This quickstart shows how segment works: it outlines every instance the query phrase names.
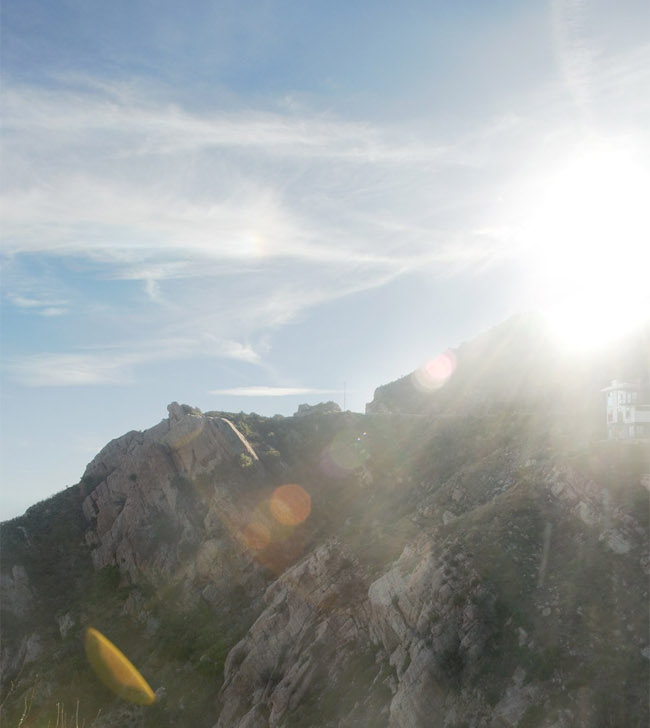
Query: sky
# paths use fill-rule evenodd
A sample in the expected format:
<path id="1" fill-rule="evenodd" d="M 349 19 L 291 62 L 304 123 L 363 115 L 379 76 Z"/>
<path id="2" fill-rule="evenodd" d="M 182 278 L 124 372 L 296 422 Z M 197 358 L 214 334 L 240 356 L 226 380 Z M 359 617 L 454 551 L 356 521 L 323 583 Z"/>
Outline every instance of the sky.
<path id="1" fill-rule="evenodd" d="M 570 346 L 591 344 L 648 315 L 650 130 L 650 10 L 646 0 L 469 1 L 188 1 L 4 0 L 1 11 L 2 217 L 2 435 L 0 519 L 15 517 L 30 505 L 78 481 L 88 461 L 113 437 L 158 423 L 173 399 L 209 410 L 291 415 L 301 402 L 334 401 L 361 412 L 375 389 L 522 310 L 541 310 Z"/>

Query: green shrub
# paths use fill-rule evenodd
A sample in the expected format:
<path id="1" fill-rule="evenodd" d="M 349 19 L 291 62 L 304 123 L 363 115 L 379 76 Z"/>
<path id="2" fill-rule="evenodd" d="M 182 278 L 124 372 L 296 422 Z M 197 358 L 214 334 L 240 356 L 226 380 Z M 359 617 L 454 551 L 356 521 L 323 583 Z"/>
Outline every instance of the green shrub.
<path id="1" fill-rule="evenodd" d="M 238 464 L 242 469 L 246 469 L 252 467 L 253 461 L 251 457 L 245 453 L 241 453 L 238 458 Z"/>
<path id="2" fill-rule="evenodd" d="M 241 433 L 244 437 L 248 437 L 251 435 L 252 431 L 248 423 L 243 420 L 235 422 L 237 428 Z"/>

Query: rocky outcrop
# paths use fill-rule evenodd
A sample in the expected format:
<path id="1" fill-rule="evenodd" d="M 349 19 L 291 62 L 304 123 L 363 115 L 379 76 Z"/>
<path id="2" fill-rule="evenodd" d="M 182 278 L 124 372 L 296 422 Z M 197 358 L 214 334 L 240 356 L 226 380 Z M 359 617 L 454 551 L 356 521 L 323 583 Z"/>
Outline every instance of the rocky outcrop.
<path id="1" fill-rule="evenodd" d="M 359 643 L 367 640 L 367 611 L 364 582 L 359 579 L 358 568 L 338 542 L 329 542 L 316 549 L 308 558 L 290 569 L 268 588 L 264 597 L 267 607 L 242 641 L 231 650 L 226 661 L 224 684 L 220 695 L 221 713 L 215 728 L 255 726 L 280 726 L 287 712 L 295 710 L 314 687 L 315 681 L 325 678 L 334 684 Z"/>
<path id="2" fill-rule="evenodd" d="M 482 701 L 475 685 L 479 663 L 494 632 L 494 596 L 483 587 L 469 560 L 459 554 L 453 557 L 448 551 L 437 557 L 430 542 L 423 538 L 418 545 L 407 547 L 400 558 L 387 573 L 371 585 L 368 593 L 371 613 L 370 626 L 371 635 L 383 645 L 396 672 L 397 688 L 390 706 L 390 725 L 401 728 L 419 728 L 427 725 L 431 715 L 439 716 L 443 725 L 446 717 L 454 721 L 468 718 L 482 707 Z M 454 694 L 453 707 L 450 711 L 448 697 Z"/>
<path id="3" fill-rule="evenodd" d="M 16 640 L 16 635 L 12 635 L 7 640 L 6 625 L 6 616 L 23 622 L 28 620 L 34 611 L 34 593 L 24 566 L 15 563 L 8 573 L 0 574 L 0 586 L 1 604 L 3 615 L 3 637 L 0 643 L 0 674 L 7 676 L 11 676 L 19 672 L 22 666 L 31 662 L 40 654 L 41 642 L 39 635 L 35 633 L 23 634 L 21 638 Z"/>
<path id="4" fill-rule="evenodd" d="M 335 401 L 327 401 L 329 402 L 319 403 L 315 405 L 304 404 L 300 404 L 294 416 L 298 417 L 302 417 L 310 415 L 317 415 L 338 413 L 342 412 L 340 407 Z"/>
<path id="5" fill-rule="evenodd" d="M 33 609 L 33 601 L 34 597 L 27 573 L 24 567 L 20 564 L 14 564 L 8 574 L 0 574 L 0 589 L 2 609 L 14 616 L 24 618 L 29 616 Z"/>
<path id="6" fill-rule="evenodd" d="M 145 432 L 131 432 L 109 443 L 89 464 L 82 479 L 83 488 L 92 489 L 83 502 L 83 511 L 90 524 L 86 539 L 92 550 L 92 559 L 96 569 L 115 564 L 134 582 L 141 573 L 149 578 L 171 575 L 180 563 L 179 552 L 193 550 L 202 540 L 204 507 L 200 504 L 207 494 L 198 492 L 192 483 L 197 477 L 218 474 L 216 478 L 227 479 L 229 472 L 237 474 L 241 457 L 245 456 L 249 478 L 261 473 L 262 467 L 253 448 L 229 421 L 223 418 L 204 415 L 189 407 L 173 403 L 168 406 L 169 417 Z M 207 497 L 214 491 L 212 484 Z"/>
<path id="7" fill-rule="evenodd" d="M 4 646 L 1 652 L 0 665 L 0 670 L 3 675 L 14 675 L 18 674 L 31 663 L 35 662 L 43 652 L 42 639 L 37 632 L 34 632 L 23 635 L 18 644 L 16 649 L 8 649 Z"/>
<path id="8" fill-rule="evenodd" d="M 611 492 L 567 465 L 552 467 L 546 474 L 551 493 L 563 506 L 570 513 L 581 520 L 585 525 L 597 531 L 599 540 L 611 551 L 620 555 L 626 554 L 634 549 L 644 553 L 648 552 L 648 533 L 638 520 L 625 511 L 620 505 L 612 503 Z M 650 574 L 647 563 L 645 563 L 646 573 Z"/>
<path id="9" fill-rule="evenodd" d="M 280 726 L 286 715 L 298 709 L 318 681 L 336 689 L 336 684 L 354 662 L 359 653 L 376 654 L 379 661 L 364 668 L 373 676 L 369 684 L 393 693 L 386 721 L 390 726 L 421 728 L 429 725 L 432 713 L 452 721 L 485 713 L 485 700 L 475 685 L 480 663 L 494 631 L 494 596 L 483 587 L 469 561 L 460 555 L 436 557 L 429 541 L 422 539 L 418 545 L 409 546 L 390 570 L 370 585 L 359 577 L 359 568 L 337 541 L 325 544 L 270 585 L 265 596 L 267 607 L 244 639 L 232 649 L 225 664 L 225 681 L 220 695 L 221 713 L 215 728 L 254 726 Z M 358 696 L 357 704 L 368 696 Z"/>

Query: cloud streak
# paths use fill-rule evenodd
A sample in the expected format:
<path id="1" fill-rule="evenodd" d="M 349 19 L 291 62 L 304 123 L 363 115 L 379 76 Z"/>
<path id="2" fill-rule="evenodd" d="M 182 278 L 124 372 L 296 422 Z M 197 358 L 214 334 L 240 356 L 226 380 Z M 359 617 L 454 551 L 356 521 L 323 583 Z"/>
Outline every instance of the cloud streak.
<path id="1" fill-rule="evenodd" d="M 217 359 L 229 359 L 258 365 L 260 356 L 249 346 L 233 341 L 169 340 L 171 341 L 124 344 L 121 348 L 109 347 L 94 351 L 66 353 L 42 353 L 13 359 L 6 364 L 13 380 L 26 387 L 79 387 L 99 385 L 126 385 L 134 383 L 134 368 L 154 362 L 189 359 L 198 356 L 206 356 Z"/>
<path id="2" fill-rule="evenodd" d="M 128 141 L 128 146 L 120 152 L 121 156 L 142 155 L 167 155 L 213 149 L 249 150 L 271 156 L 319 158 L 329 160 L 348 160 L 355 164 L 366 161 L 391 164 L 416 163 L 424 164 L 444 157 L 446 146 L 417 140 L 406 143 L 397 128 L 393 133 L 369 123 L 345 121 L 326 114 L 303 114 L 299 116 L 256 110 L 241 112 L 196 114 L 170 104 L 162 106 L 142 98 L 143 88 L 132 88 L 125 84 L 96 84 L 93 78 L 77 78 L 77 88 L 71 88 L 64 82 L 57 88 L 50 88 L 10 85 L 4 91 L 4 110 L 8 131 L 35 134 L 44 142 L 51 136 L 76 145 L 79 134 L 98 136 L 109 142 Z"/>
<path id="3" fill-rule="evenodd" d="M 577 104 L 584 108 L 590 103 L 595 66 L 598 55 L 598 49 L 592 38 L 588 38 L 584 31 L 586 11 L 584 0 L 553 0 L 552 7 L 552 12 L 556 46 L 556 52 L 561 70 L 568 86 Z"/>
<path id="4" fill-rule="evenodd" d="M 6 298 L 10 304 L 19 309 L 32 312 L 44 317 L 50 317 L 63 315 L 68 312 L 69 301 L 56 299 L 29 296 L 8 292 Z"/>
<path id="5" fill-rule="evenodd" d="M 122 266 L 129 276 L 128 267 L 169 257 L 167 277 L 191 260 L 233 261 L 248 265 L 274 258 L 391 267 L 396 256 L 384 242 L 402 236 L 400 261 L 418 267 L 422 255 L 431 251 L 431 238 L 421 241 L 422 225 L 411 214 L 420 197 L 430 197 L 433 173 L 459 163 L 458 151 L 403 128 L 342 121 L 327 115 L 257 112 L 199 115 L 173 106 L 160 106 L 125 87 L 95 86 L 44 88 L 7 84 L 5 89 L 4 124 L 6 136 L 4 206 L 4 246 L 7 253 L 36 252 L 90 258 Z"/>
<path id="6" fill-rule="evenodd" d="M 246 387 L 239 387 L 211 390 L 208 394 L 225 396 L 248 397 L 279 397 L 300 395 L 323 394 L 340 394 L 341 390 L 324 389 L 304 387 L 255 386 L 250 386 Z"/>

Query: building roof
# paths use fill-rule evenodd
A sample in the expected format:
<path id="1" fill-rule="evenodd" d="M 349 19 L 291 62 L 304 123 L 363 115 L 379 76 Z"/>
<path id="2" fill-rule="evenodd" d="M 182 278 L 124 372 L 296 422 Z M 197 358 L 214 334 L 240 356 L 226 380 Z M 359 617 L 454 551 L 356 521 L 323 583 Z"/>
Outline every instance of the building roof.
<path id="1" fill-rule="evenodd" d="M 613 380 L 610 386 L 605 388 L 600 391 L 602 392 L 606 392 L 623 390 L 628 391 L 639 391 L 640 387 L 637 385 L 625 382 L 622 382 L 617 380 Z"/>

